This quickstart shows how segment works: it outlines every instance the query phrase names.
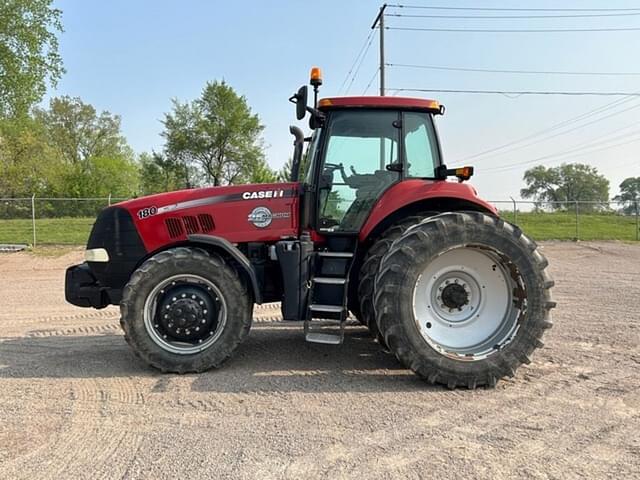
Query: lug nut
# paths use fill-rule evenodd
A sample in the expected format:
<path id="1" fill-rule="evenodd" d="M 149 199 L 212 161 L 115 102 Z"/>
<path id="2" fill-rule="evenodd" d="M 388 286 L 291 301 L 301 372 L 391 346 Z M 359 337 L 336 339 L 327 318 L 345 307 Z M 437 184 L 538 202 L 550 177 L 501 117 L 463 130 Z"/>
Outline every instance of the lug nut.
<path id="1" fill-rule="evenodd" d="M 183 293 L 181 296 L 181 298 L 185 298 L 186 296 L 187 295 Z"/>

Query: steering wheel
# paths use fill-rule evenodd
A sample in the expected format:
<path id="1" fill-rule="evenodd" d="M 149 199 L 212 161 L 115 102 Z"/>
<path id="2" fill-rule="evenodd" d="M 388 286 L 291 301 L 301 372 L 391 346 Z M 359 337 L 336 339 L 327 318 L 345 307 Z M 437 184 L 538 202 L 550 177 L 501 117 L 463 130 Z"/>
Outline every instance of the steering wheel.
<path id="1" fill-rule="evenodd" d="M 332 173 L 336 170 L 339 170 L 343 181 L 344 183 L 348 183 L 348 178 L 350 178 L 346 175 L 344 167 L 342 163 L 338 164 L 329 163 L 325 163 L 324 168 Z"/>

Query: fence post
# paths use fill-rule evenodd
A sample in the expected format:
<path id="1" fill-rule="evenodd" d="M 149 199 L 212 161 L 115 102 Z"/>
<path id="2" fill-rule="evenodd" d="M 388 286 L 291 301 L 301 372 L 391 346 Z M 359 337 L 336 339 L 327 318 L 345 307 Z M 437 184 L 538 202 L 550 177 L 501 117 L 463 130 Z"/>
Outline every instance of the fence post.
<path id="1" fill-rule="evenodd" d="M 111 201 L 112 195 L 113 194 L 109 193 L 108 198 L 108 206 L 111 206 Z"/>
<path id="2" fill-rule="evenodd" d="M 579 239 L 579 205 L 578 201 L 575 201 L 575 206 L 576 226 L 576 236 L 575 240 L 578 241 Z"/>
<path id="3" fill-rule="evenodd" d="M 516 200 L 512 197 L 510 197 L 513 203 L 514 213 L 514 221 L 513 223 L 517 225 L 517 207 Z"/>
<path id="4" fill-rule="evenodd" d="M 634 203 L 636 204 L 636 241 L 640 240 L 640 210 L 638 207 L 638 198 Z"/>
<path id="5" fill-rule="evenodd" d="M 33 246 L 35 249 L 36 245 L 36 232 L 35 211 L 35 194 L 33 194 L 31 199 L 32 215 L 32 222 L 33 242 Z"/>

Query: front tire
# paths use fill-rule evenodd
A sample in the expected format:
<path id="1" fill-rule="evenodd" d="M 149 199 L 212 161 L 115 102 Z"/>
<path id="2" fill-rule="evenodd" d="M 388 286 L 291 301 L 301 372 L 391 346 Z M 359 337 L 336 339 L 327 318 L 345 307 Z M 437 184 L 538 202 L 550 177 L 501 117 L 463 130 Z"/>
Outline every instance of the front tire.
<path id="1" fill-rule="evenodd" d="M 136 354 L 150 365 L 164 372 L 184 373 L 189 372 L 200 372 L 220 366 L 233 353 L 248 334 L 251 324 L 252 301 L 245 285 L 234 268 L 219 255 L 198 249 L 180 247 L 158 253 L 146 261 L 134 272 L 124 290 L 121 305 L 121 325 L 125 333 L 125 338 Z"/>
<path id="2" fill-rule="evenodd" d="M 494 386 L 499 379 L 513 375 L 521 363 L 528 363 L 534 350 L 543 345 L 541 339 L 544 331 L 552 326 L 549 310 L 555 306 L 550 293 L 553 282 L 545 271 L 548 263 L 535 244 L 516 227 L 499 218 L 477 212 L 451 212 L 432 217 L 409 229 L 397 240 L 382 261 L 375 285 L 375 304 L 378 327 L 389 348 L 403 364 L 431 383 L 440 383 L 452 388 L 463 385 L 472 388 L 482 385 Z"/>

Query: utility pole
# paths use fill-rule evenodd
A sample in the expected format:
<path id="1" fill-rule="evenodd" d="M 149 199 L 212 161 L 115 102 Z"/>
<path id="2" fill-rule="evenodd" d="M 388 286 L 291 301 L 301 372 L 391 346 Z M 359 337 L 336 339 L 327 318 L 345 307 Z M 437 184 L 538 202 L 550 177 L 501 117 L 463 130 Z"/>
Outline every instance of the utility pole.
<path id="1" fill-rule="evenodd" d="M 385 96 L 385 70 L 384 47 L 384 12 L 387 6 L 386 2 L 380 8 L 380 10 L 371 28 L 374 29 L 379 25 L 379 63 L 380 85 L 380 96 Z"/>

